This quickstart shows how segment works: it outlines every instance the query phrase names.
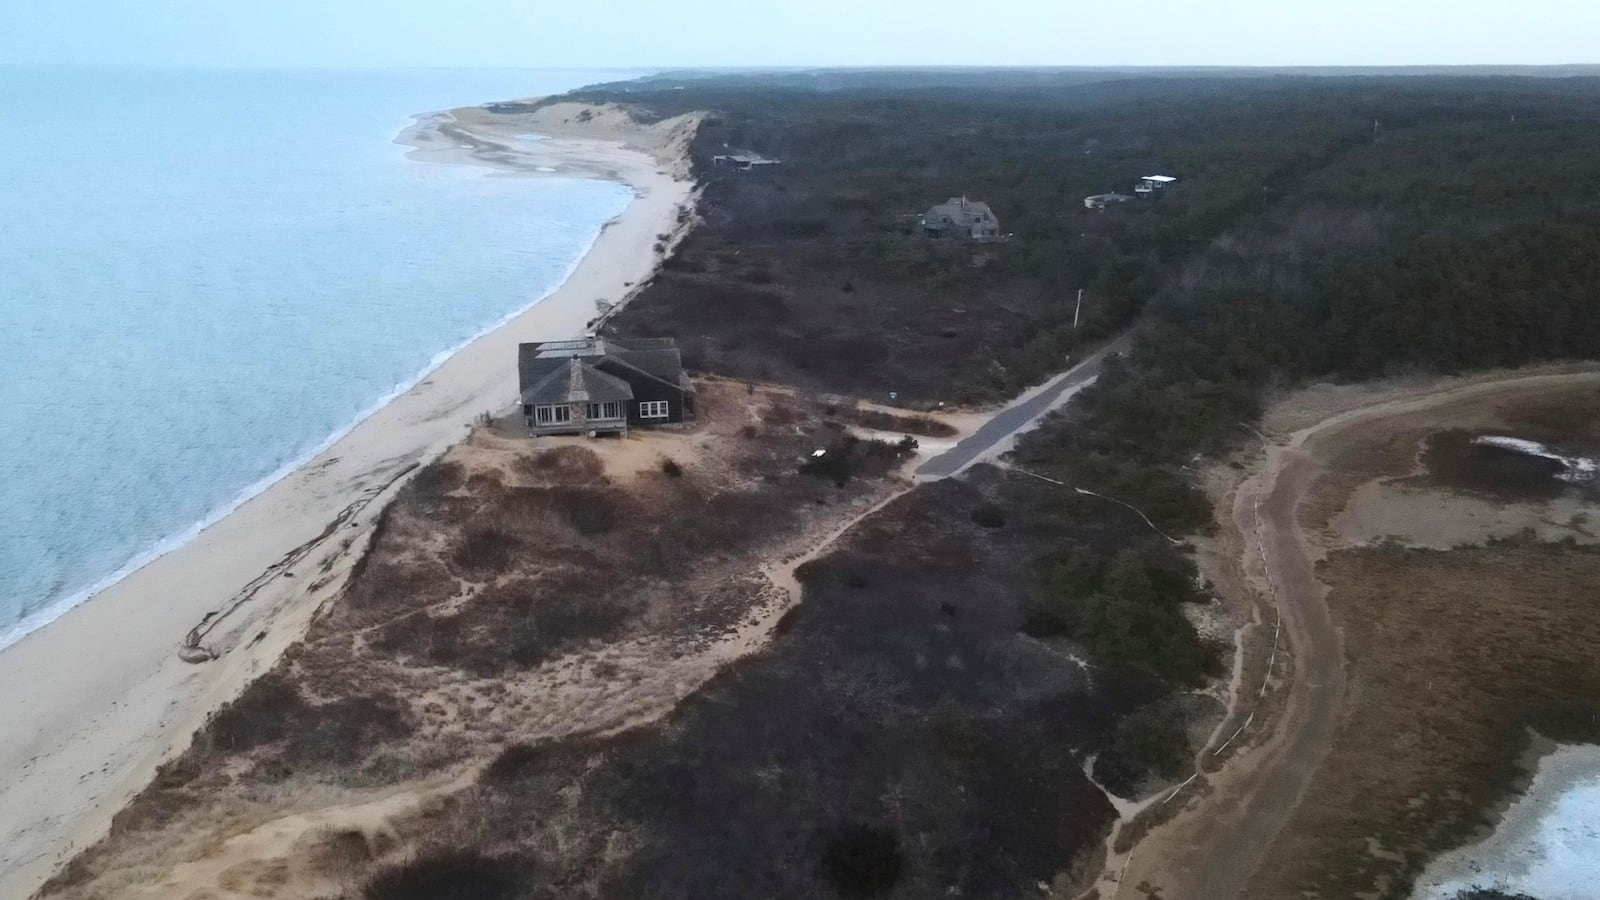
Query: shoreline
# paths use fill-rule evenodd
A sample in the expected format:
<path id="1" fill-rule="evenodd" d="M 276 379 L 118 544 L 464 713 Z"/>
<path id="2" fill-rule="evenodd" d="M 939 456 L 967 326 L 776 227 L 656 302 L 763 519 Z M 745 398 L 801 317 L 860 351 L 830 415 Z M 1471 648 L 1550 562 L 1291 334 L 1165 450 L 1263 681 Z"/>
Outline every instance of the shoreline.
<path id="1" fill-rule="evenodd" d="M 1412 896 L 1418 900 L 1446 900 L 1471 889 L 1494 889 L 1509 892 L 1535 891 L 1546 900 L 1564 900 L 1561 885 L 1582 887 L 1591 872 L 1600 872 L 1600 864 L 1580 850 L 1585 836 L 1593 844 L 1592 822 L 1582 814 L 1580 793 L 1600 798 L 1600 745 L 1573 743 L 1557 743 L 1534 734 L 1522 765 L 1523 779 L 1486 818 L 1493 824 L 1475 841 L 1433 856 L 1416 880 Z M 1586 805 L 1593 810 L 1593 798 Z"/>
<path id="2" fill-rule="evenodd" d="M 559 290 L 572 276 L 608 228 L 618 220 L 614 218 L 602 223 L 579 257 L 566 270 L 556 288 L 508 314 L 459 343 L 432 356 L 427 364 L 414 375 L 400 382 L 312 446 L 241 489 L 231 499 L 180 529 L 162 537 L 110 573 L 87 586 L 34 611 L 0 634 L 0 654 L 40 630 L 47 627 L 78 606 L 113 588 L 120 582 L 160 559 L 185 547 L 201 534 L 277 484 L 304 469 L 385 407 L 416 387 L 473 343 L 512 323 Z"/>
<path id="3" fill-rule="evenodd" d="M 115 813 L 149 781 L 159 763 L 184 747 L 208 715 L 272 665 L 299 638 L 317 610 L 337 596 L 351 567 L 362 555 L 377 515 L 409 473 L 461 440 L 478 414 L 501 409 L 515 399 L 515 346 L 523 340 L 580 337 L 603 312 L 597 297 L 618 308 L 653 274 L 663 256 L 653 249 L 662 233 L 680 237 L 695 192 L 682 154 L 697 122 L 691 118 L 646 128 L 601 115 L 591 128 L 551 124 L 552 136 L 519 121 L 517 134 L 502 133 L 489 116 L 475 126 L 460 121 L 479 108 L 422 115 L 397 138 L 409 158 L 425 164 L 475 164 L 497 169 L 506 177 L 587 177 L 622 182 L 635 193 L 623 213 L 604 224 L 557 288 L 510 313 L 472 338 L 435 355 L 429 364 L 307 452 L 242 490 L 233 502 L 160 542 L 93 586 L 34 613 L 6 633 L 0 652 L 0 680 L 11 688 L 0 700 L 0 718 L 23 726 L 0 735 L 0 763 L 11 775 L 0 789 L 0 896 L 28 896 L 59 865 L 103 834 Z M 178 658 L 187 631 L 204 622 L 217 659 L 197 665 Z"/>

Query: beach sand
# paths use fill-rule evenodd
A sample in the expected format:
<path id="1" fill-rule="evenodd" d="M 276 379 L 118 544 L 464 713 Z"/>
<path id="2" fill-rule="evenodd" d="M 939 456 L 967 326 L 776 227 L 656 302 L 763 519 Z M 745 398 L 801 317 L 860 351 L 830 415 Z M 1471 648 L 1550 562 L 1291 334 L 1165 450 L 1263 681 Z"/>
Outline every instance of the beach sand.
<path id="1" fill-rule="evenodd" d="M 113 815 L 148 782 L 161 761 L 184 748 L 210 712 L 236 695 L 299 638 L 319 607 L 334 598 L 364 548 L 381 508 L 408 473 L 462 439 L 476 415 L 505 408 L 516 399 L 515 349 L 519 341 L 581 337 L 598 315 L 597 299 L 617 304 L 651 276 L 663 256 L 656 248 L 662 234 L 682 236 L 694 201 L 685 152 L 699 119 L 687 116 L 650 126 L 637 125 L 621 111 L 559 104 L 536 112 L 497 116 L 475 107 L 419 117 L 399 138 L 422 163 L 464 163 L 494 167 L 509 175 L 546 174 L 615 179 L 633 187 L 636 199 L 602 233 L 565 285 L 505 325 L 476 340 L 322 453 L 174 551 L 159 558 L 0 654 L 0 845 L 0 898 L 27 897 L 60 864 L 104 834 Z M 198 648 L 182 655 L 211 661 L 188 662 L 179 656 L 191 629 Z"/>

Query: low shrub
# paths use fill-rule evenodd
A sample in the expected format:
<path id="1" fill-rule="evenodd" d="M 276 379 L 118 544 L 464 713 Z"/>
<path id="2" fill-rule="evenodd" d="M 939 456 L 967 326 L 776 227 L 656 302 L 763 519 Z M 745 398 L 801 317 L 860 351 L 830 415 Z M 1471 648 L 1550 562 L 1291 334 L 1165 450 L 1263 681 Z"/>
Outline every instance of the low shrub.
<path id="1" fill-rule="evenodd" d="M 510 565 L 516 552 L 521 546 L 521 541 L 509 534 L 493 528 L 480 528 L 468 533 L 452 554 L 451 559 L 459 568 L 478 573 L 497 573 L 505 571 Z"/>
<path id="2" fill-rule="evenodd" d="M 847 444 L 825 450 L 820 456 L 812 456 L 801 462 L 798 469 L 801 473 L 833 481 L 836 486 L 843 487 L 855 473 L 855 468 L 851 461 L 851 453 Z"/>
<path id="3" fill-rule="evenodd" d="M 504 474 L 502 470 L 496 468 L 473 473 L 466 480 L 466 486 L 471 494 L 478 496 L 493 496 L 505 488 Z"/>
<path id="4" fill-rule="evenodd" d="M 552 499 L 568 524 L 582 536 L 593 537 L 605 534 L 613 530 L 621 517 L 617 495 L 603 490 L 573 490 L 557 489 L 552 492 Z"/>
<path id="5" fill-rule="evenodd" d="M 484 781 L 501 783 L 518 781 L 538 771 L 549 755 L 548 746 L 517 743 L 509 746 L 502 750 L 484 771 L 483 777 Z"/>
<path id="6" fill-rule="evenodd" d="M 533 882 L 527 863 L 506 858 L 485 856 L 471 851 L 445 849 L 382 869 L 367 881 L 362 891 L 363 900 L 524 900 Z"/>
<path id="7" fill-rule="evenodd" d="M 274 671 L 259 678 L 240 697 L 217 712 L 195 740 L 195 747 L 205 753 L 240 753 L 284 741 L 277 765 L 287 775 L 296 763 L 347 765 L 359 761 L 379 742 L 404 736 L 411 728 L 409 710 L 397 697 L 381 694 L 357 694 L 324 704 L 309 703 L 283 675 Z"/>
<path id="8" fill-rule="evenodd" d="M 1218 649 L 1203 641 L 1181 611 L 1181 604 L 1206 600 L 1195 584 L 1193 563 L 1170 546 L 1149 544 L 1123 550 L 1110 560 L 1089 553 L 1071 552 L 1046 564 L 1039 573 L 1026 612 L 1023 630 L 1036 637 L 1066 636 L 1082 644 L 1094 666 L 1120 673 L 1119 677 L 1171 686 L 1194 686 L 1219 670 Z"/>
<path id="9" fill-rule="evenodd" d="M 831 480 L 841 488 L 855 475 L 872 476 L 881 475 L 893 468 L 899 461 L 915 452 L 919 443 L 909 435 L 895 444 L 876 439 L 864 441 L 846 433 L 820 454 L 807 457 L 798 467 L 801 473 Z"/>
<path id="10" fill-rule="evenodd" d="M 970 514 L 970 518 L 973 523 L 985 528 L 997 529 L 1005 526 L 1006 520 L 1005 512 L 1002 507 L 994 503 L 986 502 L 975 507 Z"/>
<path id="11" fill-rule="evenodd" d="M 462 486 L 465 480 L 465 470 L 461 463 L 454 461 L 440 461 L 424 467 L 413 476 L 411 483 L 414 490 L 423 495 L 435 496 L 455 490 Z"/>
<path id="12" fill-rule="evenodd" d="M 942 754 L 960 763 L 970 763 L 976 759 L 983 739 L 982 733 L 976 721 L 955 702 L 943 702 L 934 712 L 930 725 L 931 735 L 935 745 Z"/>
<path id="13" fill-rule="evenodd" d="M 660 464 L 660 469 L 664 475 L 670 478 L 680 478 L 684 475 L 684 470 L 681 465 L 671 458 L 663 458 Z"/>
<path id="14" fill-rule="evenodd" d="M 1111 744 L 1096 758 L 1095 771 L 1097 779 L 1115 794 L 1126 797 L 1135 795 L 1140 784 L 1148 778 L 1171 780 L 1182 774 L 1190 759 L 1190 750 L 1182 714 L 1162 703 L 1152 703 L 1139 708 L 1118 722 Z"/>
<path id="15" fill-rule="evenodd" d="M 919 443 L 915 438 L 908 435 L 893 444 L 883 440 L 875 439 L 864 442 L 865 450 L 868 457 L 880 460 L 899 460 L 911 455 L 918 449 Z"/>
<path id="16" fill-rule="evenodd" d="M 615 636 L 635 614 L 635 608 L 621 601 L 610 598 L 579 595 L 543 598 L 533 603 L 524 619 L 512 627 L 507 639 L 510 658 L 514 663 L 524 666 L 536 666 L 567 648 L 591 640 L 602 640 Z"/>
<path id="17" fill-rule="evenodd" d="M 822 857 L 823 870 L 829 882 L 840 895 L 849 898 L 869 898 L 885 896 L 894 889 L 900 878 L 903 867 L 903 859 L 897 835 L 888 828 L 853 822 L 837 828 L 825 838 Z"/>
<path id="18" fill-rule="evenodd" d="M 375 746 L 385 741 L 402 737 L 411 731 L 406 705 L 394 696 L 379 694 L 367 694 L 354 696 L 309 708 L 295 726 L 285 751 L 285 761 L 346 766 L 364 759 Z"/>
<path id="19" fill-rule="evenodd" d="M 845 411 L 843 417 L 854 424 L 879 431 L 891 431 L 926 437 L 949 437 L 958 434 L 957 429 L 950 425 L 927 416 L 917 415 L 896 415 L 885 411 L 868 409 L 853 409 Z"/>
<path id="20" fill-rule="evenodd" d="M 237 698 L 214 714 L 202 736 L 209 750 L 240 753 L 277 740 L 288 734 L 294 722 L 306 715 L 308 705 L 293 685 L 279 673 L 271 672 L 259 678 Z"/>
<path id="21" fill-rule="evenodd" d="M 776 426 L 790 425 L 799 421 L 800 416 L 794 409 L 784 404 L 775 403 L 765 409 L 761 415 L 763 421 L 768 424 Z"/>
<path id="22" fill-rule="evenodd" d="M 605 469 L 603 460 L 590 448 L 578 446 L 559 446 L 544 450 L 535 454 L 518 457 L 512 467 L 525 478 L 549 484 L 586 485 L 602 480 Z"/>

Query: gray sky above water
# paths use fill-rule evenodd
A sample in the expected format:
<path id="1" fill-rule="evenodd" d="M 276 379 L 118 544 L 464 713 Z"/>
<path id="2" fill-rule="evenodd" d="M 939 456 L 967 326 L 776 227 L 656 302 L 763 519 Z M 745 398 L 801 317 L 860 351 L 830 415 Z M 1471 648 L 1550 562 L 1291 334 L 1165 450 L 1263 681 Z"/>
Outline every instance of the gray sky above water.
<path id="1" fill-rule="evenodd" d="M 1131 3 L 1067 0 L 442 0 L 3 0 L 0 4 L 0 62 L 204 66 L 533 66 L 585 67 L 929 65 L 1278 65 L 1547 64 L 1600 62 L 1600 0 L 1153 0 Z"/>

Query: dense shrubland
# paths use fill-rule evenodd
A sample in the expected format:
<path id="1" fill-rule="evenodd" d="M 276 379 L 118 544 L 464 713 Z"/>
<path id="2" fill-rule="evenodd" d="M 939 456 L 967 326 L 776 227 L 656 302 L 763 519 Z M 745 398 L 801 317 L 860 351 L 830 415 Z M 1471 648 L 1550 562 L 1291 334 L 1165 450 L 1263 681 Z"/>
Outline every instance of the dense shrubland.
<path id="1" fill-rule="evenodd" d="M 786 78 L 726 77 L 597 89 L 586 96 L 621 100 L 663 115 L 694 107 L 718 110 L 696 145 L 696 161 L 709 184 L 702 207 L 706 222 L 620 327 L 683 337 L 703 367 L 748 377 L 771 377 L 880 398 L 893 390 L 909 402 L 1003 397 L 1059 368 L 1067 354 L 1120 328 L 1151 305 L 1167 325 L 1142 355 L 1169 371 L 1139 377 L 1214 395 L 1227 415 L 1244 410 L 1271 377 L 1363 377 L 1409 367 L 1451 369 L 1593 353 L 1600 340 L 1600 323 L 1582 313 L 1600 263 L 1600 163 L 1584 150 L 1600 130 L 1600 85 L 1589 79 L 1290 78 L 1140 79 L 1085 84 L 1083 73 L 1056 73 L 1047 90 L 1003 78 L 927 92 L 850 77 L 838 91 L 799 90 Z M 1012 240 L 986 249 L 930 243 L 914 235 L 915 214 L 951 194 L 989 201 Z M 1159 201 L 1088 212 L 1080 200 L 1159 169 L 1182 176 L 1182 185 Z M 707 161 L 726 144 L 784 158 L 779 171 L 731 175 Z M 1085 321 L 1072 331 L 1076 289 L 1086 288 Z"/>
<path id="2" fill-rule="evenodd" d="M 910 402 L 997 399 L 1060 368 L 1066 355 L 1143 317 L 1134 351 L 1017 451 L 1024 465 L 1137 505 L 1165 531 L 1203 529 L 1210 510 L 1186 473 L 1197 455 L 1223 455 L 1247 435 L 1267 388 L 1295 380 L 1501 364 L 1600 350 L 1585 304 L 1600 253 L 1599 162 L 1582 156 L 1596 129 L 1600 92 L 1589 82 L 1247 79 L 914 89 L 858 77 L 832 92 L 731 77 L 627 89 L 624 99 L 665 115 L 693 107 L 716 110 L 695 151 L 707 181 L 703 226 L 617 325 L 626 333 L 677 334 L 698 368 L 881 399 L 891 390 Z M 1014 896 L 1081 862 L 1103 835 L 1111 811 L 1080 770 L 1091 752 L 1098 780 L 1122 794 L 1183 773 L 1190 759 L 1182 693 L 1219 672 L 1220 653 L 1198 637 L 1183 610 L 1207 599 L 1189 559 L 1125 508 L 1033 481 L 986 471 L 965 482 L 921 487 L 855 531 L 838 551 L 800 570 L 807 597 L 768 656 L 721 677 L 665 727 L 598 746 L 511 747 L 489 771 L 478 797 L 519 847 L 569 848 L 536 861 L 554 880 L 599 877 L 599 890 L 627 896 Z M 910 214 L 959 192 L 990 201 L 1014 239 L 994 248 L 929 244 L 912 234 Z M 1089 215 L 1079 199 L 1159 168 L 1184 176 L 1184 186 L 1162 201 Z M 704 166 L 726 144 L 785 158 L 779 173 L 736 177 Z M 630 854 L 593 875 L 613 828 L 631 836 Z M 1084 286 L 1091 301 L 1076 334 L 1066 299 Z M 585 811 L 572 819 L 543 815 L 557 796 Z M 872 460 L 871 445 L 833 457 L 851 465 Z M 808 461 L 806 471 L 841 482 L 846 472 Z"/>
<path id="3" fill-rule="evenodd" d="M 1266 390 L 1297 381 L 1493 366 L 1600 354 L 1600 319 L 1590 312 L 1600 273 L 1600 159 L 1587 150 L 1600 132 L 1600 84 L 1591 79 L 1235 78 L 1084 83 L 1081 73 L 1059 73 L 1049 87 L 1012 81 L 944 85 L 937 93 L 857 76 L 824 91 L 760 77 L 712 78 L 596 92 L 665 114 L 692 107 L 718 110 L 696 154 L 736 145 L 785 159 L 780 172 L 734 176 L 706 167 L 705 224 L 621 327 L 685 335 L 698 365 L 745 377 L 771 377 L 879 398 L 892 389 L 911 402 L 1002 398 L 1062 367 L 1069 354 L 1139 319 L 1136 345 L 1055 421 L 1022 442 L 1017 458 L 1028 467 L 1135 504 L 1166 531 L 1204 530 L 1211 512 L 1189 475 L 1196 457 L 1223 455 L 1249 436 Z M 1184 601 L 1203 599 L 1183 578 L 1143 578 L 1124 548 L 1090 547 L 1040 556 L 1025 628 L 1044 639 L 1069 638 L 1102 667 L 1142 684 L 1139 711 L 1115 737 L 1109 780 L 1127 786 L 1145 773 L 1170 771 L 1181 755 L 1148 753 L 1160 705 L 1217 665 L 1181 612 Z M 914 235 L 915 212 L 961 192 L 990 202 L 1012 239 L 996 248 L 931 243 Z M 1162 199 L 1091 213 L 1080 199 L 1160 169 L 1184 180 Z M 1140 554 L 1164 573 L 1189 566 L 1178 550 L 1156 541 Z M 1081 329 L 1072 330 L 1070 300 L 1083 287 L 1088 299 Z"/>
<path id="4" fill-rule="evenodd" d="M 689 109 L 714 110 L 694 148 L 705 222 L 614 326 L 626 334 L 676 334 L 697 369 L 915 405 L 1001 399 L 1061 368 L 1069 356 L 1139 321 L 1137 345 L 1060 417 L 1020 443 L 1021 464 L 1136 505 L 1166 532 L 1203 529 L 1210 511 L 1186 473 L 1197 455 L 1223 455 L 1247 434 L 1268 388 L 1297 380 L 1495 365 L 1600 352 L 1590 293 L 1600 273 L 1600 86 L 1590 80 L 1229 78 L 1096 80 L 1079 73 L 1021 75 L 857 73 L 816 79 L 787 76 L 669 80 L 584 92 L 665 116 Z M 807 596 L 768 655 L 728 670 L 664 725 L 608 738 L 522 744 L 494 731 L 501 754 L 416 855 L 351 886 L 369 900 L 451 896 L 820 897 L 1018 896 L 1090 857 L 1114 813 L 1081 766 L 1094 753 L 1096 778 L 1121 794 L 1182 773 L 1190 757 L 1180 695 L 1219 671 L 1220 653 L 1197 636 L 1184 611 L 1207 600 L 1191 561 L 1124 507 L 987 469 L 969 479 L 922 486 L 851 532 L 839 550 L 797 571 Z M 303 647 L 224 710 L 117 821 L 130 845 L 245 774 L 365 785 L 404 777 L 376 764 L 416 738 L 431 713 L 408 708 L 399 672 L 476 684 L 515 678 L 575 649 L 637 633 L 702 591 L 660 591 L 652 609 L 637 598 L 701 567 L 800 529 L 803 510 L 832 502 L 844 484 L 886 474 L 914 445 L 847 441 L 839 429 L 774 404 L 742 428 L 743 444 L 784 438 L 736 490 L 710 489 L 705 467 L 663 459 L 646 495 L 609 485 L 590 452 L 526 454 L 502 479 L 446 462 L 419 472 L 345 596 Z M 1012 238 L 995 246 L 931 243 L 915 235 L 915 214 L 957 193 L 989 201 Z M 1162 200 L 1091 213 L 1080 200 L 1161 169 L 1185 180 Z M 784 158 L 777 172 L 733 176 L 708 164 L 727 145 Z M 717 629 L 744 621 L 744 586 L 703 615 Z M 921 419 L 852 413 L 855 424 L 933 435 Z M 95 874 L 92 855 L 66 870 L 62 888 Z M 460 759 L 449 754 L 411 762 L 411 774 Z M 472 618 L 458 610 L 462 584 L 474 585 Z M 1077 330 L 1071 301 L 1081 287 L 1088 298 Z M 363 658 L 342 647 L 360 633 Z"/>

